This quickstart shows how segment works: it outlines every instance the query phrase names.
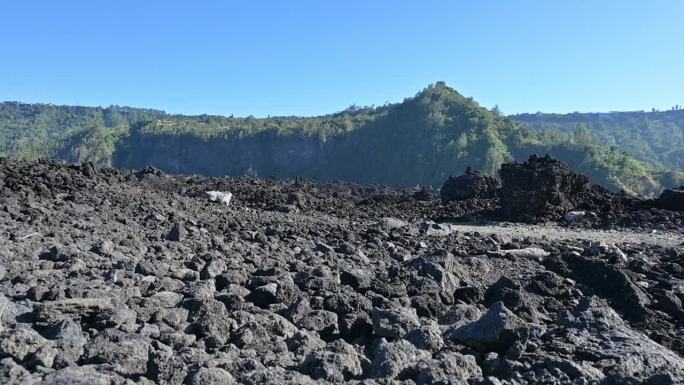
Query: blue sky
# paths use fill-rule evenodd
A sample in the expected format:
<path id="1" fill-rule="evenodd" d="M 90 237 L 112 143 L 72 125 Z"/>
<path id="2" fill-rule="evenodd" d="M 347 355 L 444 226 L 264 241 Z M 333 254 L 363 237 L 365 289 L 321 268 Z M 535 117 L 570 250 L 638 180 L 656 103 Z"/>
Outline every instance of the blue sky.
<path id="1" fill-rule="evenodd" d="M 164 109 L 169 112 L 193 114 L 278 115 L 313 115 L 339 111 L 350 105 L 374 105 L 400 101 L 439 79 L 490 108 L 497 103 L 504 113 L 665 109 L 684 102 L 684 1 L 679 0 L 471 1 L 356 1 L 174 1 L 42 1 L 25 0 L 5 2 L 0 13 L 0 100 L 88 105 L 126 105 Z"/>

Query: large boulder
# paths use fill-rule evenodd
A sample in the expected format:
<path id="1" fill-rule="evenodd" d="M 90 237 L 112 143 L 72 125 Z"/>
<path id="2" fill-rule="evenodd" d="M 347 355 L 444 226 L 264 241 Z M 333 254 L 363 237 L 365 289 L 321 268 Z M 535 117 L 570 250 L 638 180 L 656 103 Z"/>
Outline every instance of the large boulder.
<path id="1" fill-rule="evenodd" d="M 0 383 L 10 385 L 34 384 L 38 381 L 30 372 L 21 365 L 15 362 L 13 358 L 7 357 L 0 360 Z"/>
<path id="2" fill-rule="evenodd" d="M 352 345 L 340 340 L 327 345 L 324 349 L 312 352 L 307 356 L 300 367 L 301 371 L 309 375 L 316 380 L 321 380 L 333 382 L 342 382 L 360 376 L 363 372 L 362 362 L 361 360 L 362 356 L 356 351 Z"/>
<path id="3" fill-rule="evenodd" d="M 373 329 L 376 335 L 380 337 L 394 338 L 398 338 L 403 336 L 411 330 L 421 325 L 420 324 L 419 319 L 412 308 L 402 308 L 384 309 L 374 308 L 372 314 Z"/>
<path id="4" fill-rule="evenodd" d="M 0 334 L 0 356 L 5 357 L 13 357 L 17 362 L 21 362 L 28 358 L 36 352 L 43 346 L 47 344 L 47 341 L 36 331 L 30 328 L 25 327 L 18 329 L 11 329 L 4 331 Z"/>
<path id="5" fill-rule="evenodd" d="M 144 339 L 133 335 L 129 335 L 113 329 L 109 329 L 99 334 L 85 346 L 85 350 L 84 359 L 86 364 L 115 364 L 120 366 L 119 372 L 127 376 L 141 375 L 147 372 L 148 360 L 151 347 Z"/>
<path id="6" fill-rule="evenodd" d="M 566 213 L 574 209 L 580 202 L 581 193 L 587 190 L 589 183 L 588 177 L 574 172 L 568 165 L 549 156 L 541 157 L 533 155 L 524 163 L 511 163 L 503 164 L 500 171 L 502 186 L 500 193 L 503 214 L 506 219 L 515 220 L 537 220 L 544 219 L 555 220 L 559 219 Z"/>
<path id="7" fill-rule="evenodd" d="M 408 341 L 404 340 L 389 342 L 384 339 L 380 339 L 373 353 L 373 358 L 371 366 L 371 377 L 378 378 L 394 378 L 404 371 L 409 369 L 420 361 L 429 359 L 431 355 L 429 351 L 419 349 Z"/>
<path id="8" fill-rule="evenodd" d="M 656 207 L 668 210 L 677 211 L 684 211 L 684 186 L 680 186 L 680 188 L 667 189 L 663 191 L 655 203 Z"/>
<path id="9" fill-rule="evenodd" d="M 217 367 L 212 368 L 201 368 L 190 378 L 189 383 L 191 385 L 231 385 L 235 383 L 233 376 L 225 370 Z"/>
<path id="10" fill-rule="evenodd" d="M 442 352 L 433 359 L 424 360 L 418 364 L 416 369 L 418 373 L 416 380 L 417 385 L 444 384 L 466 384 L 470 380 L 472 381 L 482 377 L 482 370 L 477 364 L 475 357 L 471 355 L 465 355 L 455 352 Z"/>
<path id="11" fill-rule="evenodd" d="M 545 360 L 548 365 L 556 366 L 567 373 L 587 377 L 596 377 L 604 375 L 610 378 L 610 383 L 681 383 L 684 379 L 684 359 L 674 352 L 652 340 L 641 332 L 634 330 L 603 300 L 593 297 L 583 297 L 573 309 L 561 313 L 557 327 L 551 330 L 543 340 L 545 345 L 543 350 L 550 355 Z M 568 358 L 576 368 L 581 362 L 582 370 L 568 370 L 568 364 L 558 365 Z M 664 376 L 670 376 L 673 380 L 669 382 L 656 382 Z M 601 358 L 586 361 L 586 357 Z"/>
<path id="12" fill-rule="evenodd" d="M 61 385 L 65 384 L 76 385 L 97 385 L 123 384 L 127 381 L 118 374 L 104 368 L 99 368 L 95 365 L 77 366 L 68 367 L 48 373 L 38 384 L 43 385 Z M 117 369 L 116 366 L 110 369 Z"/>
<path id="13" fill-rule="evenodd" d="M 109 317 L 113 312 L 115 307 L 111 300 L 107 298 L 72 298 L 60 300 L 40 302 L 34 309 L 35 317 L 37 321 L 47 323 L 56 323 L 68 319 L 80 319 L 84 320 L 99 317 Z"/>
<path id="14" fill-rule="evenodd" d="M 617 310 L 627 321 L 640 322 L 645 320 L 651 300 L 643 288 L 628 274 L 628 270 L 596 258 L 568 254 L 563 258 L 572 272 L 575 279 L 591 288 L 593 292 L 606 299 L 613 309 Z"/>
<path id="15" fill-rule="evenodd" d="M 448 180 L 444 183 L 440 191 L 440 196 L 443 203 L 463 200 L 475 198 L 485 199 L 494 198 L 500 185 L 499 181 L 495 178 L 478 171 L 473 171 L 469 166 L 464 174 L 456 177 L 450 176 Z"/>
<path id="16" fill-rule="evenodd" d="M 481 352 L 503 352 L 515 343 L 519 341 L 524 342 L 530 337 L 530 334 L 537 334 L 539 327 L 535 325 L 531 325 L 520 318 L 504 306 L 503 302 L 496 302 L 489 309 L 480 319 L 471 323 L 460 326 L 455 326 L 446 330 L 445 335 L 445 339 L 449 341 L 459 343 L 471 347 Z"/>
<path id="17" fill-rule="evenodd" d="M 275 367 L 271 368 L 261 368 L 250 372 L 244 375 L 240 379 L 240 383 L 246 385 L 284 385 L 288 384 L 309 385 L 315 385 L 317 382 L 306 375 L 293 370 L 287 370 L 280 367 Z"/>

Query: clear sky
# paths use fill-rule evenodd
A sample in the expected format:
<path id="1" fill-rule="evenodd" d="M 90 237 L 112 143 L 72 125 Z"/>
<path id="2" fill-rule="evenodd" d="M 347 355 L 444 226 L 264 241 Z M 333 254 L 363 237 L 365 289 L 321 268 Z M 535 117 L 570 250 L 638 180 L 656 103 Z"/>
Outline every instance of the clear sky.
<path id="1" fill-rule="evenodd" d="M 206 113 L 242 116 L 313 115 L 339 111 L 351 105 L 375 105 L 398 101 L 441 79 L 489 108 L 498 104 L 504 113 L 664 109 L 684 102 L 684 0 L 579 0 L 565 1 L 533 0 L 433 1 L 347 0 L 267 1 L 93 0 L 47 1 L 22 0 L 4 2 L 0 10 L 0 100 L 88 105 L 124 105 L 158 108 L 170 112 L 192 114 Z"/>

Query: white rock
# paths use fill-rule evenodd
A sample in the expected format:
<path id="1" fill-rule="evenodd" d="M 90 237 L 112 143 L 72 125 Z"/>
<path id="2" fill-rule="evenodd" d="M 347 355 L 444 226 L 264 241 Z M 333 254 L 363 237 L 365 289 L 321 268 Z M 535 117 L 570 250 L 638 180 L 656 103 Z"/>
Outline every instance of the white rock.
<path id="1" fill-rule="evenodd" d="M 540 261 L 544 258 L 550 255 L 550 253 L 540 248 L 534 247 L 527 247 L 527 248 L 508 250 L 505 251 L 505 255 L 517 258 L 526 258 Z"/>
<path id="2" fill-rule="evenodd" d="M 232 193 L 228 192 L 214 191 L 206 191 L 205 195 L 209 201 L 218 203 L 222 203 L 228 206 L 229 205 L 232 198 Z"/>
<path id="3" fill-rule="evenodd" d="M 564 217 L 567 222 L 573 222 L 576 220 L 581 219 L 586 215 L 586 211 L 571 211 L 567 213 L 566 213 Z"/>
<path id="4" fill-rule="evenodd" d="M 384 217 L 379 220 L 377 224 L 380 227 L 388 231 L 404 227 L 408 225 L 408 223 L 402 220 L 396 218 L 388 217 Z"/>
<path id="5" fill-rule="evenodd" d="M 622 263 L 624 263 L 628 262 L 628 259 L 626 254 L 620 249 L 615 245 L 613 245 L 612 248 L 612 254 L 617 257 L 618 261 Z"/>
<path id="6" fill-rule="evenodd" d="M 506 257 L 521 258 L 525 258 L 538 261 L 542 261 L 546 257 L 550 255 L 550 253 L 540 248 L 534 247 L 526 247 L 528 248 L 505 250 L 500 250 L 488 251 L 487 254 L 494 257 Z"/>

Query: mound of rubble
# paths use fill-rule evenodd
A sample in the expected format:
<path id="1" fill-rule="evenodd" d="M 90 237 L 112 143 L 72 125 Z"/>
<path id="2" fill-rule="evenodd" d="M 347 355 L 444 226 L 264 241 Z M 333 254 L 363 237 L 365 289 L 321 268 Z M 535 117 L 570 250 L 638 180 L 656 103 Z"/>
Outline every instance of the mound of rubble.
<path id="1" fill-rule="evenodd" d="M 593 186 L 581 194 L 574 212 L 584 214 L 576 221 L 572 221 L 572 226 L 602 228 L 614 229 L 624 227 L 634 228 L 652 231 L 657 230 L 674 230 L 678 231 L 684 228 L 684 211 L 678 211 L 671 206 L 665 207 L 659 205 L 657 200 L 634 196 L 621 192 L 615 193 L 600 186 Z"/>
<path id="2" fill-rule="evenodd" d="M 529 223 L 560 223 L 567 226 L 587 228 L 617 228 L 624 227 L 655 230 L 678 230 L 684 227 L 684 188 L 665 190 L 658 199 L 650 199 L 621 192 L 615 193 L 599 185 L 588 186 L 588 178 L 574 172 L 564 163 L 547 156 L 543 157 L 532 155 L 527 162 L 503 164 L 501 171 L 503 186 L 493 177 L 468 169 L 464 175 L 448 178 L 440 191 L 442 206 L 433 206 L 427 204 L 420 206 L 423 215 L 441 220 L 462 221 L 499 220 Z M 432 192 L 423 189 L 413 194 L 413 199 L 424 202 L 430 202 Z M 384 209 L 408 209 L 411 205 L 391 205 Z M 400 211 L 392 211 L 394 215 L 401 215 Z"/>
<path id="3" fill-rule="evenodd" d="M 473 171 L 469 166 L 464 174 L 456 177 L 450 176 L 443 185 L 440 191 L 440 196 L 443 203 L 454 201 L 458 201 L 475 198 L 480 199 L 490 199 L 496 197 L 496 192 L 500 185 L 499 181 L 495 178 L 478 171 Z"/>
<path id="4" fill-rule="evenodd" d="M 536 220 L 549 218 L 553 220 L 559 218 L 576 207 L 581 193 L 587 190 L 590 181 L 586 176 L 575 173 L 566 164 L 547 155 L 543 157 L 533 155 L 524 163 L 507 163 L 502 165 L 500 172 L 502 187 L 500 191 L 502 209 L 504 217 L 510 219 L 523 219 L 528 218 Z"/>
<path id="5" fill-rule="evenodd" d="M 477 233 L 458 233 L 452 225 L 431 221 L 448 209 L 465 215 L 474 210 L 493 209 L 476 203 L 442 205 L 436 200 L 416 199 L 411 191 L 363 185 L 237 178 L 172 177 L 152 169 L 131 173 L 96 167 L 0 159 L 0 384 L 298 384 L 335 383 L 372 385 L 485 384 L 672 384 L 684 382 L 684 269 L 682 248 L 626 243 L 616 246 L 591 241 L 547 240 L 536 237 L 511 238 Z M 526 165 L 519 174 L 526 177 L 534 168 L 544 177 L 543 167 Z M 560 186 L 579 184 L 571 177 Z"/>
<path id="6" fill-rule="evenodd" d="M 679 187 L 681 188 L 675 189 L 665 189 L 658 198 L 655 203 L 656 207 L 668 210 L 679 211 L 684 211 L 684 186 Z"/>

